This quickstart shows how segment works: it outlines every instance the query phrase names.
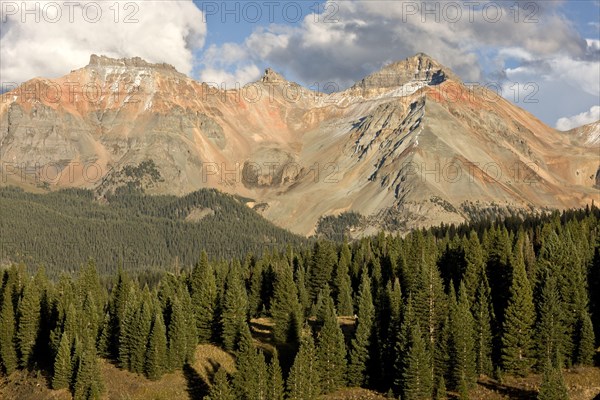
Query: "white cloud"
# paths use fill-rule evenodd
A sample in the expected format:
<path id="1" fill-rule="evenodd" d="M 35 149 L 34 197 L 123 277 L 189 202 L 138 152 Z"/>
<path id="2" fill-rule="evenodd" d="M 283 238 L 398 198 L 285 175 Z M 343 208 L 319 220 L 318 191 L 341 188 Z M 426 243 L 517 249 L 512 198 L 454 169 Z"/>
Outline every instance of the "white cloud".
<path id="1" fill-rule="evenodd" d="M 0 39 L 0 74 L 4 82 L 22 82 L 35 76 L 56 77 L 64 75 L 74 68 L 86 65 L 92 52 L 117 58 L 138 56 L 150 62 L 168 62 L 184 73 L 191 73 L 194 62 L 193 50 L 203 46 L 206 33 L 206 25 L 203 21 L 202 13 L 191 0 L 162 1 L 142 0 L 137 1 L 90 1 L 72 2 L 80 5 L 70 8 L 67 2 L 38 1 L 34 2 L 2 2 L 2 20 L 0 27 L 3 33 Z M 35 14 L 24 14 L 23 5 L 38 13 L 39 23 Z M 16 8 L 7 8 L 9 3 L 15 4 Z"/>
<path id="2" fill-rule="evenodd" d="M 588 111 L 569 117 L 564 117 L 559 119 L 556 123 L 556 128 L 560 130 L 565 131 L 585 125 L 600 120 L 600 106 L 592 106 Z"/>

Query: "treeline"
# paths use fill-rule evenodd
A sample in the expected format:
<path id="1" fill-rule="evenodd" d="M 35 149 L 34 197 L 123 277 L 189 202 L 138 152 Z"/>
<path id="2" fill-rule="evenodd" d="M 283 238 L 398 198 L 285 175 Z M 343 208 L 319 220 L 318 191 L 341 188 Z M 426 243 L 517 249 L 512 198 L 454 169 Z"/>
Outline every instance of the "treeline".
<path id="1" fill-rule="evenodd" d="M 383 234 L 348 244 L 319 240 L 313 246 L 293 247 L 225 262 L 210 260 L 204 252 L 191 271 L 164 275 L 156 285 L 141 285 L 135 277 L 120 270 L 107 288 L 101 285 L 93 262 L 81 270 L 76 280 L 65 275 L 54 284 L 47 281 L 42 270 L 29 278 L 24 267 L 13 266 L 3 273 L 0 318 L 0 364 L 5 375 L 21 367 L 47 370 L 54 388 L 68 387 L 77 399 L 97 398 L 102 391 L 97 354 L 152 380 L 192 362 L 197 343 L 215 343 L 236 356 L 236 372 L 231 376 L 219 368 L 209 392 L 210 399 L 312 399 L 345 386 L 363 386 L 406 399 L 445 398 L 450 390 L 467 399 L 479 376 L 527 375 L 534 371 L 544 373 L 539 399 L 567 399 L 562 368 L 592 365 L 600 327 L 600 210 L 594 208 L 541 218 L 510 230 L 502 223 L 492 224 L 478 234 L 474 229 L 463 234 L 451 229 L 417 231 L 404 237 Z M 273 354 L 258 349 L 251 336 L 250 320 L 269 316 L 274 323 L 271 340 L 277 351 Z M 337 316 L 355 318 L 353 330 L 343 332 Z"/>
<path id="2" fill-rule="evenodd" d="M 95 259 L 100 275 L 114 274 L 118 265 L 129 271 L 144 270 L 160 271 L 177 261 L 181 266 L 191 268 L 199 258 L 201 249 L 208 251 L 212 257 L 228 259 L 242 256 L 249 252 L 258 254 L 271 248 L 283 250 L 286 244 L 298 245 L 306 242 L 306 240 L 274 225 L 251 210 L 240 199 L 212 190 L 201 190 L 183 197 L 146 195 L 137 191 L 120 191 L 96 200 L 93 191 L 70 189 L 44 194 L 31 194 L 15 188 L 0 188 L 0 232 L 0 261 L 24 262 L 30 267 L 44 265 L 49 276 L 54 279 L 62 272 L 76 270 L 90 258 Z M 192 218 L 197 213 L 200 217 Z"/>

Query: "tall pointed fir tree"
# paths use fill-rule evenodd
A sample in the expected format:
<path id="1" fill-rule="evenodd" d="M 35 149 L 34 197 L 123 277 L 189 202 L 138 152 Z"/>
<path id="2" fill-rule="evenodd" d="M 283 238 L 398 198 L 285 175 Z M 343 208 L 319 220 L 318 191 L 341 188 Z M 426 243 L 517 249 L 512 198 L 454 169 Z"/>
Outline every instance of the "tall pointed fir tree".
<path id="1" fill-rule="evenodd" d="M 283 400 L 285 391 L 284 387 L 284 383 L 282 375 L 282 371 L 279 362 L 279 358 L 277 350 L 275 349 L 268 367 L 268 373 L 269 379 L 267 400 Z"/>
<path id="2" fill-rule="evenodd" d="M 431 356 L 427 348 L 426 339 L 424 339 L 418 324 L 414 324 L 409 330 L 408 346 L 406 356 L 405 367 L 402 372 L 402 384 L 401 388 L 402 394 L 402 399 L 409 400 L 420 400 L 431 399 L 433 392 L 433 384 L 431 372 L 432 365 Z"/>
<path id="3" fill-rule="evenodd" d="M 503 325 L 502 338 L 502 354 L 501 359 L 504 370 L 514 375 L 525 376 L 529 373 L 531 367 L 533 364 L 532 353 L 533 338 L 532 338 L 535 313 L 532 297 L 532 292 L 526 272 L 522 254 L 521 252 L 517 252 L 512 261 L 512 283 L 510 289 L 510 294 Z"/>
<path id="4" fill-rule="evenodd" d="M 75 400 L 93 400 L 100 399 L 103 388 L 100 371 L 97 361 L 97 357 L 95 345 L 92 340 L 87 339 L 82 351 L 77 364 L 78 365 L 74 380 L 74 387 L 73 396 Z"/>
<path id="5" fill-rule="evenodd" d="M 299 338 L 299 333 L 301 322 L 303 318 L 302 307 L 298 300 L 296 286 L 293 279 L 293 272 L 291 267 L 286 263 L 282 263 L 276 271 L 275 283 L 273 300 L 271 302 L 271 312 L 275 325 L 273 331 L 275 341 L 280 344 L 289 343 L 297 343 Z"/>
<path id="6" fill-rule="evenodd" d="M 187 315 L 185 311 L 184 306 L 178 296 L 174 296 L 170 301 L 170 319 L 167 330 L 168 348 L 168 356 L 170 369 L 174 369 L 181 368 L 185 364 L 192 361 L 193 356 L 195 349 L 195 344 L 196 335 L 194 334 L 192 340 L 190 328 L 194 328 L 193 331 L 196 332 L 193 316 Z"/>
<path id="7" fill-rule="evenodd" d="M 349 274 L 349 270 L 350 256 L 345 253 L 350 251 L 345 243 L 335 271 L 334 289 L 334 293 L 336 300 L 337 311 L 340 316 L 349 316 L 354 314 L 352 296 L 351 280 Z"/>
<path id="8" fill-rule="evenodd" d="M 2 300 L 2 306 L 0 312 L 0 360 L 2 364 L 2 368 L 5 374 L 9 375 L 16 369 L 18 362 L 17 352 L 14 344 L 15 340 L 15 321 L 12 297 L 10 292 L 11 288 L 7 286 L 5 289 Z"/>
<path id="9" fill-rule="evenodd" d="M 478 375 L 485 375 L 490 376 L 493 371 L 492 364 L 492 355 L 493 335 L 492 331 L 493 309 L 491 299 L 491 292 L 485 271 L 481 269 L 473 303 L 471 309 L 474 320 L 475 358 L 476 371 Z"/>
<path id="10" fill-rule="evenodd" d="M 237 399 L 229 381 L 228 375 L 224 368 L 220 367 L 216 373 L 213 384 L 210 389 L 208 394 L 207 400 L 235 400 Z"/>
<path id="11" fill-rule="evenodd" d="M 595 337 L 592 322 L 589 314 L 586 310 L 582 310 L 576 328 L 576 337 L 575 341 L 576 345 L 575 352 L 575 361 L 576 365 L 589 366 L 593 365 L 593 359 L 595 352 Z"/>
<path id="12" fill-rule="evenodd" d="M 198 336 L 198 343 L 209 343 L 213 337 L 215 318 L 215 312 L 217 297 L 217 291 L 216 280 L 212 265 L 208 260 L 206 252 L 202 250 L 200 260 L 193 270 L 191 276 L 190 289 L 192 302 L 194 306 Z"/>
<path id="13" fill-rule="evenodd" d="M 370 279 L 367 271 L 365 267 L 362 272 L 362 277 L 361 284 L 359 288 L 358 313 L 357 325 L 354 338 L 352 338 L 349 356 L 348 375 L 349 384 L 353 386 L 361 386 L 367 383 L 369 379 L 367 368 L 367 363 L 369 359 L 369 349 L 373 332 L 374 312 L 374 308 L 372 296 Z"/>
<path id="14" fill-rule="evenodd" d="M 320 383 L 320 372 L 318 368 L 318 363 L 312 334 L 307 334 L 302 337 L 300 348 L 296 356 L 287 380 L 287 400 L 315 400 L 321 394 Z"/>
<path id="15" fill-rule="evenodd" d="M 158 380 L 166 370 L 168 365 L 167 346 L 166 329 L 161 309 L 159 305 L 155 306 L 154 316 L 147 347 L 144 372 L 149 379 L 154 380 Z"/>
<path id="16" fill-rule="evenodd" d="M 335 264 L 337 263 L 337 256 L 332 243 L 324 240 L 320 240 L 315 243 L 312 261 L 310 265 L 307 287 L 311 302 L 315 302 L 318 294 L 325 284 L 330 282 Z"/>
<path id="17" fill-rule="evenodd" d="M 241 273 L 239 263 L 233 262 L 227 277 L 225 296 L 224 297 L 223 310 L 221 318 L 222 336 L 222 341 L 226 350 L 230 351 L 234 350 L 235 343 L 239 338 L 241 330 L 247 322 L 248 302 L 246 288 Z"/>
<path id="18" fill-rule="evenodd" d="M 538 370 L 542 370 L 548 362 L 556 365 L 558 363 L 557 356 L 564 353 L 564 344 L 567 339 L 562 314 L 562 310 L 560 302 L 560 296 L 558 291 L 556 279 L 552 276 L 546 276 L 543 282 L 543 287 L 541 293 L 541 299 L 539 300 L 538 321 L 536 325 L 536 341 L 535 345 Z"/>
<path id="19" fill-rule="evenodd" d="M 338 323 L 333 302 L 330 296 L 326 301 L 326 311 L 323 325 L 318 335 L 317 354 L 321 376 L 321 385 L 323 393 L 328 393 L 332 392 L 345 385 L 346 359 L 346 351 L 343 333 Z"/>
<path id="20" fill-rule="evenodd" d="M 451 387 L 461 392 L 465 392 L 473 386 L 476 380 L 475 352 L 474 333 L 474 321 L 470 309 L 467 289 L 461 281 L 458 298 L 458 302 L 453 307 L 450 313 L 450 369 Z"/>
<path id="21" fill-rule="evenodd" d="M 247 324 L 241 329 L 236 360 L 236 373 L 234 377 L 233 384 L 237 398 L 241 400 L 265 400 L 268 392 L 268 387 L 267 366 L 263 354 L 258 352 L 254 344 L 248 325 Z"/>
<path id="22" fill-rule="evenodd" d="M 19 302 L 17 315 L 18 321 L 16 336 L 20 365 L 26 367 L 32 364 L 33 360 L 31 359 L 37 339 L 40 325 L 40 303 L 39 288 L 35 287 L 32 281 L 25 283 L 22 296 Z"/>
<path id="23" fill-rule="evenodd" d="M 569 398 L 566 385 L 565 384 L 561 369 L 549 362 L 546 362 L 544 369 L 541 386 L 540 387 L 537 398 L 539 400 L 568 400 Z"/>
<path id="24" fill-rule="evenodd" d="M 73 373 L 72 368 L 72 360 L 71 356 L 72 342 L 67 332 L 64 332 L 61 337 L 59 347 L 55 359 L 53 368 L 52 387 L 55 390 L 69 387 Z"/>

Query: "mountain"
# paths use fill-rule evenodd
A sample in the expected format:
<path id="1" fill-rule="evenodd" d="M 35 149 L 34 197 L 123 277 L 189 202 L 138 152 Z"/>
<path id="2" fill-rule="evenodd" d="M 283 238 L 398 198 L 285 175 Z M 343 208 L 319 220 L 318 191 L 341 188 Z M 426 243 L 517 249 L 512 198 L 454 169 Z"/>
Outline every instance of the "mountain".
<path id="1" fill-rule="evenodd" d="M 556 208 L 578 207 L 600 200 L 600 170 L 598 124 L 565 133 L 552 129 L 525 111 L 482 86 L 465 86 L 453 72 L 426 55 L 421 53 L 375 72 L 346 90 L 329 94 L 310 91 L 268 68 L 260 80 L 240 88 L 218 89 L 187 77 L 168 64 L 150 64 L 139 58 L 115 59 L 92 55 L 87 66 L 55 80 L 35 78 L 0 97 L 0 157 L 3 162 L 3 184 L 45 183 L 45 187 L 82 187 L 94 189 L 100 198 L 121 185 L 136 185 L 150 193 L 183 195 L 201 188 L 214 188 L 249 199 L 246 204 L 276 224 L 303 235 L 315 233 L 320 218 L 352 211 L 364 216 L 354 235 L 369 234 L 378 229 L 401 230 L 441 223 L 457 223 L 487 215 L 505 215 Z M 150 161 L 156 169 L 148 171 L 144 168 Z"/>

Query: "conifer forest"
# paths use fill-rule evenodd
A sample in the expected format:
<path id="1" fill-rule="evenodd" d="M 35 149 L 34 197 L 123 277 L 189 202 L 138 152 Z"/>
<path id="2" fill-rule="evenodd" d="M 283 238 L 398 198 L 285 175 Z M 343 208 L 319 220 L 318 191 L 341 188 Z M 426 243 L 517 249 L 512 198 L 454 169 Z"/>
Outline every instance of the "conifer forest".
<path id="1" fill-rule="evenodd" d="M 384 397 L 407 400 L 458 398 L 468 400 L 482 377 L 498 380 L 539 374 L 542 380 L 532 396 L 541 400 L 568 399 L 564 370 L 597 365 L 600 336 L 600 211 L 597 207 L 540 215 L 418 230 L 406 235 L 382 233 L 356 240 L 329 240 L 320 235 L 305 240 L 247 215 L 233 200 L 208 191 L 184 199 L 125 195 L 102 209 L 93 205 L 85 192 L 35 195 L 5 188 L 0 197 L 15 210 L 3 220 L 2 232 L 15 232 L 4 255 L 0 286 L 0 374 L 6 378 L 19 371 L 39 372 L 51 390 L 62 390 L 77 399 L 102 399 L 107 388 L 99 369 L 104 362 L 153 382 L 174 371 L 186 371 L 194 361 L 197 345 L 212 344 L 233 356 L 235 369 L 215 367 L 209 383 L 189 397 L 216 400 L 313 400 L 345 388 L 365 388 Z M 46 227 L 55 226 L 62 237 L 72 237 L 80 251 L 70 255 L 39 238 L 39 252 L 19 260 L 17 250 L 28 238 L 47 235 L 35 222 L 39 210 L 46 210 Z M 229 217 L 238 215 L 235 235 L 221 239 L 219 212 L 199 222 L 178 221 L 182 209 L 207 205 L 207 201 Z M 137 230 L 131 244 L 137 255 L 135 267 L 110 253 L 112 242 Z M 101 249 L 85 248 L 98 239 L 99 220 L 106 221 L 106 246 Z M 54 205 L 74 210 L 65 220 Z M 67 265 L 69 257 L 76 257 L 80 266 Z M 259 237 L 271 245 L 261 248 Z"/>

